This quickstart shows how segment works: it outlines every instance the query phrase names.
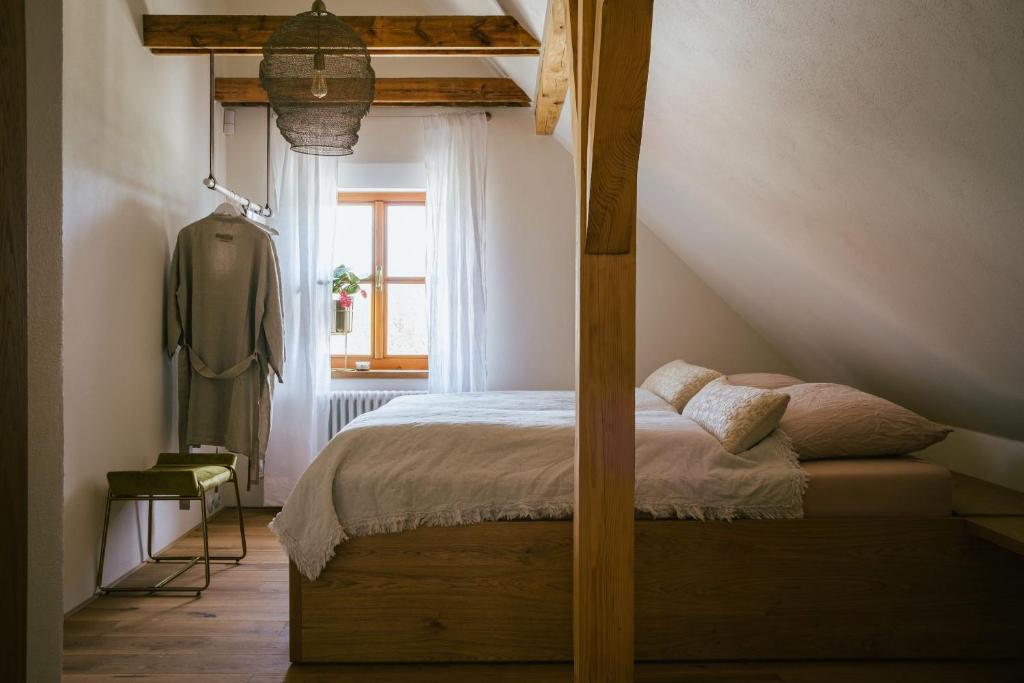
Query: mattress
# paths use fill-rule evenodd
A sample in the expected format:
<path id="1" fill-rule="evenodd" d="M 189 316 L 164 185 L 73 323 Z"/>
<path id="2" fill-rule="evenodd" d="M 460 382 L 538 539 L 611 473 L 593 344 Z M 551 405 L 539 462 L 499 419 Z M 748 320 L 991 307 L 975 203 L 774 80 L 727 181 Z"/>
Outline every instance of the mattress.
<path id="1" fill-rule="evenodd" d="M 804 517 L 924 517 L 947 516 L 952 513 L 952 476 L 946 468 L 910 457 L 889 458 L 840 459 L 806 461 L 801 464 L 808 476 L 808 484 L 804 499 Z"/>
<path id="2" fill-rule="evenodd" d="M 574 392 L 523 392 L 408 395 L 394 399 L 379 409 L 362 414 L 340 431 L 306 470 L 272 526 L 300 573 L 314 581 L 341 541 L 349 537 L 398 532 L 423 526 L 448 526 L 494 520 L 563 518 L 572 513 L 576 417 Z M 635 419 L 635 508 L 656 518 L 751 519 L 800 518 L 805 475 L 785 437 L 775 433 L 741 454 L 728 453 L 714 436 L 649 393 L 638 389 Z"/>

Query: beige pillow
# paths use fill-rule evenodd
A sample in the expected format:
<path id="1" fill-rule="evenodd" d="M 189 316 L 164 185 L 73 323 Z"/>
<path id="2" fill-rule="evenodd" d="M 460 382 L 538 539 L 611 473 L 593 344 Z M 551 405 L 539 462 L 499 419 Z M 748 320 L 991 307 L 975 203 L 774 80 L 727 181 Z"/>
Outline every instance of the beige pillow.
<path id="1" fill-rule="evenodd" d="M 736 386 L 721 378 L 706 385 L 687 404 L 682 414 L 695 422 L 718 439 L 724 448 L 731 453 L 738 453 L 751 448 L 771 433 L 777 427 L 790 399 L 786 394 L 752 387 Z"/>
<path id="2" fill-rule="evenodd" d="M 676 360 L 668 363 L 653 372 L 646 379 L 640 387 L 656 394 L 672 405 L 678 413 L 686 404 L 700 389 L 713 380 L 722 376 L 719 372 L 698 366 L 691 365 L 681 360 Z"/>
<path id="3" fill-rule="evenodd" d="M 732 385 L 753 387 L 764 389 L 776 389 L 802 383 L 803 380 L 784 374 L 772 373 L 742 373 L 727 376 L 727 381 Z"/>
<path id="4" fill-rule="evenodd" d="M 825 383 L 809 383 L 796 385 L 779 390 L 791 396 L 789 406 L 779 426 L 792 440 L 794 448 L 803 460 L 834 457 L 858 457 L 907 454 L 921 450 L 944 439 L 952 430 L 942 425 L 932 422 L 913 412 L 889 401 L 844 385 Z"/>

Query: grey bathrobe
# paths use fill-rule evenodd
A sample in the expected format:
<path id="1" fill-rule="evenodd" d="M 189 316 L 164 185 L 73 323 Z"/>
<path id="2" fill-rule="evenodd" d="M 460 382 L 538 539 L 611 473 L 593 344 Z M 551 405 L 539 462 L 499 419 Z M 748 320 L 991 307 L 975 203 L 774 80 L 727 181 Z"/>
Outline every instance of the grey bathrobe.
<path id="1" fill-rule="evenodd" d="M 179 419 L 179 449 L 185 454 L 190 446 L 215 445 L 249 457 L 249 486 L 261 479 L 270 423 L 273 376 L 283 382 L 284 342 L 279 268 L 275 246 L 269 234 L 243 217 L 214 213 L 180 230 L 171 265 L 167 307 L 166 348 L 170 357 L 180 348 L 178 367 Z"/>

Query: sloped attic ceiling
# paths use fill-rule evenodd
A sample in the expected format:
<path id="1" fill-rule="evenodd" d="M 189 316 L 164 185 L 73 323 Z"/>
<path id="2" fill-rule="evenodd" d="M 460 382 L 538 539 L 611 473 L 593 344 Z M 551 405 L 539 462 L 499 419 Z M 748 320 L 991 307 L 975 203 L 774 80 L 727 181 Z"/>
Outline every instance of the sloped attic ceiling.
<path id="1" fill-rule="evenodd" d="M 1018 1 L 815 0 L 811 2 L 751 2 L 747 0 L 657 0 L 640 177 L 640 218 L 809 380 L 849 382 L 954 425 L 1024 440 L 1024 3 Z M 535 32 L 543 21 L 530 2 L 505 1 Z M 558 132 L 567 143 L 564 114 Z"/>
<path id="2" fill-rule="evenodd" d="M 1024 440 L 1024 4 L 1018 0 L 815 0 L 808 2 L 729 0 L 656 0 L 640 174 L 640 218 L 808 379 L 852 383 L 954 425 Z M 529 0 L 502 0 L 502 5 L 540 36 L 545 7 Z M 568 118 L 564 112 L 556 134 L 569 145 Z"/>
<path id="3" fill-rule="evenodd" d="M 804 2 L 657 1 L 640 182 L 640 217 L 807 378 L 852 383 L 957 426 L 1024 439 L 1024 6 L 1019 0 L 982 0 L 974 2 L 844 0 Z"/>
<path id="4" fill-rule="evenodd" d="M 803 2 L 706 1 L 655 2 L 654 31 L 640 182 L 641 219 L 809 379 L 846 382 L 879 393 L 943 422 L 1020 439 L 1024 436 L 1024 3 L 1014 0 L 966 2 L 846 0 Z"/>

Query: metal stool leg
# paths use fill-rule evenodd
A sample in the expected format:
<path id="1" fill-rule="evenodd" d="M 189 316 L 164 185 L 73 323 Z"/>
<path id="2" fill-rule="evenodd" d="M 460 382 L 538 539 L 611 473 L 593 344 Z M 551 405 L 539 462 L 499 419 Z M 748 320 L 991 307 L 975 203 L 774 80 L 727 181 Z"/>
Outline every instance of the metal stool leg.
<path id="1" fill-rule="evenodd" d="M 232 562 L 237 564 L 247 556 L 247 546 L 237 473 L 234 468 L 230 468 L 232 476 L 231 480 L 235 489 L 241 548 L 241 555 L 215 556 L 210 555 L 208 521 L 205 490 L 201 490 L 198 496 L 175 496 L 159 497 L 160 500 L 199 500 L 201 507 L 201 529 L 203 544 L 203 555 L 157 555 L 153 553 L 154 519 L 154 496 L 113 496 L 108 489 L 96 584 L 97 590 L 103 593 L 128 592 L 168 593 L 175 592 L 195 592 L 198 596 L 211 584 L 210 562 Z M 103 570 L 112 504 L 115 500 L 130 501 L 148 501 L 147 538 L 148 562 L 185 563 L 182 568 L 152 586 L 119 587 L 102 585 Z M 204 583 L 200 586 L 171 586 L 167 585 L 201 561 L 204 566 Z"/>
<path id="2" fill-rule="evenodd" d="M 148 557 L 147 562 L 151 561 L 159 563 L 160 561 L 154 554 L 152 545 L 153 537 L 154 501 L 152 495 L 148 499 L 147 533 L 147 553 Z"/>
<path id="3" fill-rule="evenodd" d="M 237 565 L 247 554 L 247 548 L 242 507 L 240 497 L 239 485 L 237 475 L 233 467 L 231 468 L 232 476 L 232 480 L 236 496 L 236 505 L 241 543 L 241 555 L 234 560 Z"/>
<path id="4" fill-rule="evenodd" d="M 198 595 L 210 585 L 208 532 L 205 502 L 205 494 L 193 497 L 180 496 L 161 498 L 161 500 L 199 500 L 202 506 L 203 555 L 166 557 L 168 556 L 151 557 L 153 561 L 179 561 L 185 563 L 182 568 L 153 585 L 124 587 L 101 585 L 103 566 L 111 506 L 114 501 L 148 501 L 151 515 L 153 507 L 154 496 L 112 496 L 108 491 L 108 496 L 97 584 L 98 590 L 103 593 L 171 593 L 194 592 Z M 171 586 L 167 585 L 197 564 L 201 559 L 205 563 L 205 580 L 202 586 Z M 148 532 L 147 548 L 151 553 L 152 545 L 152 532 L 153 528 L 151 516 L 148 523 Z"/>
<path id="5" fill-rule="evenodd" d="M 107 540 L 109 521 L 112 502 L 111 494 L 108 488 L 108 491 L 105 508 L 104 522 L 102 534 L 101 547 L 96 582 L 96 590 L 103 592 L 102 581 Z"/>
<path id="6" fill-rule="evenodd" d="M 232 562 L 237 564 L 247 556 L 247 549 L 241 505 L 237 474 L 233 468 L 229 468 L 232 474 L 232 481 L 234 485 L 238 507 L 238 516 L 241 546 L 241 555 L 210 555 L 209 558 L 214 563 L 225 562 Z M 156 562 L 189 561 L 193 556 L 171 555 L 154 555 L 150 544 L 150 557 Z M 205 517 L 205 491 L 202 495 L 204 514 Z"/>
<path id="7" fill-rule="evenodd" d="M 198 597 L 203 589 L 204 590 L 210 586 L 210 557 L 208 535 L 208 523 L 205 490 L 201 492 L 201 497 L 200 501 L 201 507 L 203 546 L 203 553 L 205 582 L 203 588 L 196 592 Z"/>

